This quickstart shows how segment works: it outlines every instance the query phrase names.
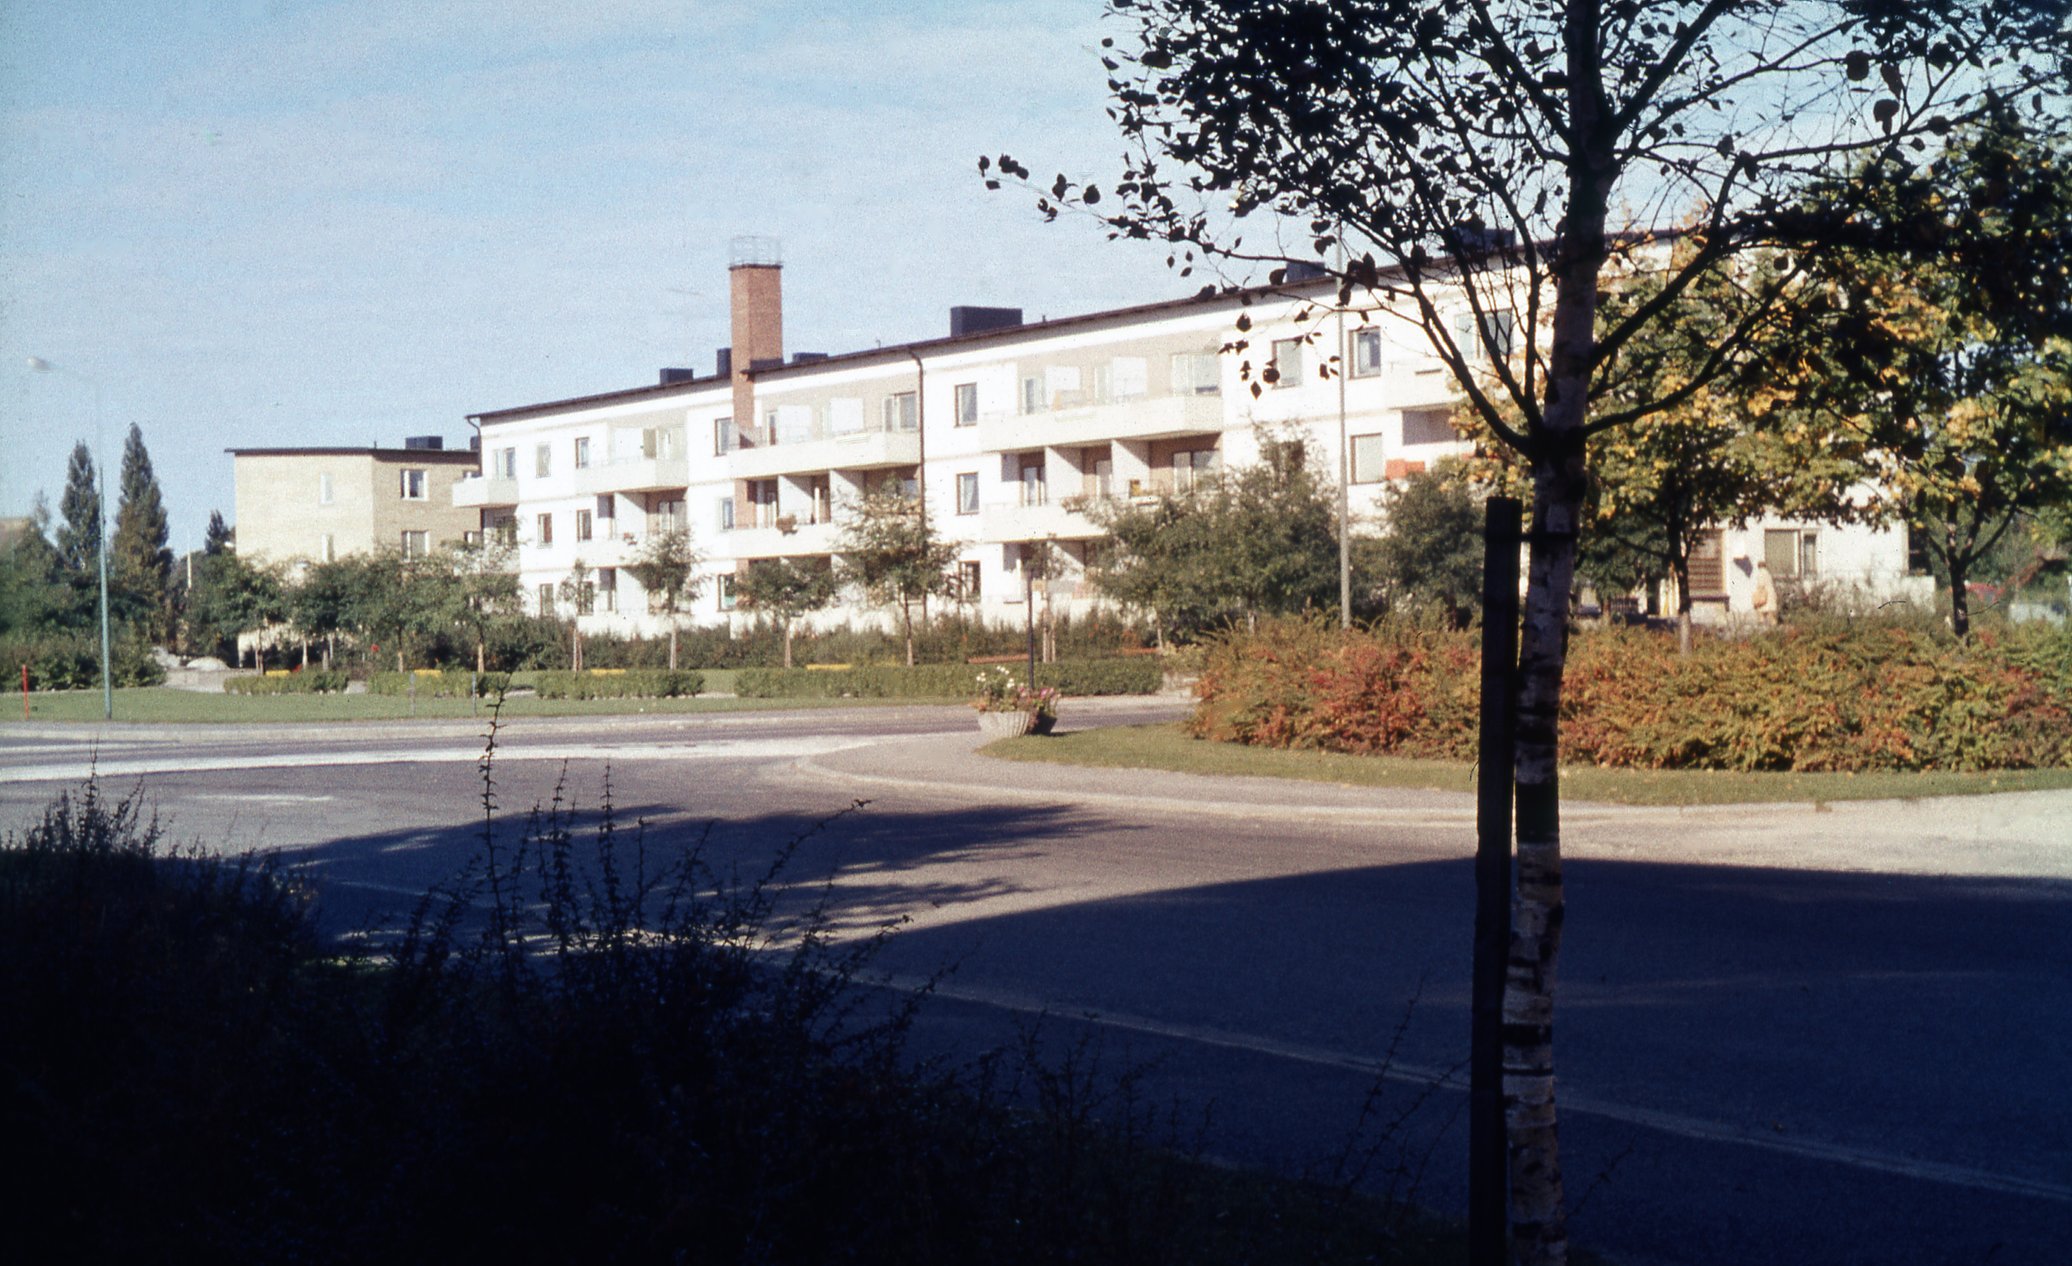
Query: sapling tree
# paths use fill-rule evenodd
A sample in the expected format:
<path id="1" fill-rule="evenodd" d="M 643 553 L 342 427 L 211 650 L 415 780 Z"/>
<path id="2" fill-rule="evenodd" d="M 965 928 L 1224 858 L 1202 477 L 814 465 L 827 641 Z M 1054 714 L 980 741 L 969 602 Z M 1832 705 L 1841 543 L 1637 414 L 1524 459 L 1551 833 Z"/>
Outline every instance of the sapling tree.
<path id="1" fill-rule="evenodd" d="M 1790 297 L 1806 262 L 1866 230 L 1850 218 L 1865 196 L 1937 152 L 1945 135 L 1995 103 L 2019 97 L 2039 119 L 2063 122 L 2069 0 L 1109 0 L 1124 32 L 1106 42 L 1114 115 L 1129 149 L 1121 178 L 1103 187 L 1061 176 L 1037 189 L 1039 210 L 1081 209 L 1103 219 L 1114 236 L 1169 244 L 1176 266 L 1321 265 L 1336 281 L 1336 302 L 1378 307 L 1416 321 L 1490 430 L 1525 457 L 1534 493 L 1519 669 L 1514 930 L 1505 1001 L 1511 1253 L 1521 1263 L 1565 1261 L 1566 1229 L 1554 1091 L 1554 979 L 1564 919 L 1556 751 L 1570 592 L 1588 483 L 1586 440 L 1677 405 L 1747 355 L 1747 334 Z M 1773 252 L 1768 279 L 1752 287 L 1682 387 L 1661 397 L 1593 410 L 1593 382 L 1641 332 L 1678 307 L 1697 278 L 1748 252 Z M 1705 208 L 1688 256 L 1662 262 L 1658 294 L 1612 321 L 1600 303 L 1616 257 L 1658 249 L 1665 209 Z M 981 162 L 988 179 L 1028 182 L 1028 168 L 1009 156 Z M 1851 176 L 1816 205 L 1803 198 L 1809 183 L 1845 169 Z"/>
<path id="2" fill-rule="evenodd" d="M 704 558 L 695 547 L 688 529 L 654 531 L 643 543 L 635 560 L 621 568 L 638 582 L 647 594 L 650 610 L 665 616 L 669 633 L 668 666 L 672 671 L 678 667 L 679 632 L 682 618 L 703 587 L 697 572 Z"/>
<path id="3" fill-rule="evenodd" d="M 781 557 L 748 561 L 737 574 L 734 587 L 737 604 L 744 609 L 771 616 L 780 622 L 783 633 L 783 668 L 793 668 L 793 639 L 797 621 L 806 615 L 829 607 L 839 592 L 839 584 L 829 560 L 823 557 Z"/>
<path id="4" fill-rule="evenodd" d="M 915 663 L 914 609 L 929 597 L 952 593 L 955 585 L 950 570 L 957 559 L 958 545 L 940 538 L 926 519 L 920 499 L 894 487 L 864 495 L 847 509 L 837 547 L 846 579 L 858 585 L 872 601 L 900 611 L 907 666 Z"/>

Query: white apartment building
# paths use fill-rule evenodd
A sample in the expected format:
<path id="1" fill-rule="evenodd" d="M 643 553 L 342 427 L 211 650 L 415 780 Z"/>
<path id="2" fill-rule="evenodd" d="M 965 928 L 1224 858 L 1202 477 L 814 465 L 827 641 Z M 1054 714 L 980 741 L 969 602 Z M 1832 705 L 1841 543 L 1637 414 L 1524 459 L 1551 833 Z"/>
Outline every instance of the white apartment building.
<path id="1" fill-rule="evenodd" d="M 1336 477 L 1343 463 L 1355 518 L 1377 519 L 1388 483 L 1466 447 L 1448 424 L 1456 389 L 1416 324 L 1387 315 L 1319 315 L 1325 281 L 1024 323 L 1015 309 L 953 308 L 949 337 L 834 356 L 782 354 L 781 265 L 759 246 L 730 268 L 734 341 L 711 376 L 666 370 L 658 385 L 476 414 L 483 468 L 455 488 L 454 504 L 478 510 L 484 530 L 514 533 L 523 588 L 535 610 L 571 614 L 562 589 L 578 562 L 590 570 L 595 595 L 574 612 L 589 632 L 656 633 L 662 625 L 626 568 L 653 532 L 687 526 L 706 563 L 691 622 L 746 621 L 733 604 L 733 574 L 760 558 L 834 556 L 846 504 L 889 481 L 921 497 L 932 529 L 958 546 L 959 602 L 987 621 L 1023 619 L 1025 556 L 1049 542 L 1065 565 L 1042 599 L 1057 613 L 1081 613 L 1103 600 L 1083 579 L 1091 545 L 1103 535 L 1085 511 L 1095 499 L 1151 497 L 1258 459 L 1263 439 L 1300 440 Z M 1909 587 L 1905 532 L 1774 522 L 1716 534 L 1692 569 L 1700 618 L 1724 620 L 1749 612 L 1755 561 L 1767 558 L 1779 577 L 1815 577 L 1876 592 Z M 823 613 L 822 622 L 866 621 L 880 614 L 850 602 Z M 1255 393 L 1245 373 L 1271 361 L 1279 380 Z"/>

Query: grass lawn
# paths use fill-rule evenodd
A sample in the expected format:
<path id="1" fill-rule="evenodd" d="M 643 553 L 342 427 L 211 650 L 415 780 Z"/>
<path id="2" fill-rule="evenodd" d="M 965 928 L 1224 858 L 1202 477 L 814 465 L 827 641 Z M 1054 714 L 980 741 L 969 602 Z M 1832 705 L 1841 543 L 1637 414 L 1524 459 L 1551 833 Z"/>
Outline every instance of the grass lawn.
<path id="1" fill-rule="evenodd" d="M 114 718 L 120 722 L 194 723 L 272 723 L 457 719 L 488 714 L 487 701 L 475 705 L 466 699 L 419 697 L 414 703 L 406 696 L 348 695 L 290 695 L 254 696 L 187 691 L 159 687 L 121 689 L 114 692 Z M 767 699 L 710 698 L 553 700 L 524 697 L 505 701 L 504 716 L 587 716 L 724 712 L 840 706 L 947 703 L 953 700 Z M 30 720 L 91 723 L 103 719 L 102 695 L 98 690 L 31 693 Z M 19 694 L 0 706 L 0 721 L 21 719 Z M 708 674 L 708 687 L 723 688 Z"/>
<path id="2" fill-rule="evenodd" d="M 1005 759 L 1206 774 L 1276 777 L 1361 786 L 1473 792 L 1475 771 L 1466 763 L 1265 748 L 1192 739 L 1176 723 L 1075 731 L 1049 737 L 1001 740 L 984 749 L 986 754 Z M 2072 770 L 1997 771 L 1978 773 L 1741 773 L 1677 770 L 1631 770 L 1567 767 L 1561 772 L 1564 799 L 1640 805 L 1688 805 L 1860 799 L 1901 799 L 2008 791 L 2072 788 Z"/>

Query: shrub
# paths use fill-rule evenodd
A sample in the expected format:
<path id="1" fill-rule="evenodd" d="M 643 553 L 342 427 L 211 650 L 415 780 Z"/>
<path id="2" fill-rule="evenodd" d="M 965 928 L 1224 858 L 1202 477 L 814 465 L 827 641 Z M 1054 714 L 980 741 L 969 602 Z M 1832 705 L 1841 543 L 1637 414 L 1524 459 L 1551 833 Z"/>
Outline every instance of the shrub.
<path id="1" fill-rule="evenodd" d="M 489 673 L 478 676 L 469 671 L 453 669 L 441 670 L 426 669 L 409 672 L 379 672 L 370 675 L 367 682 L 369 694 L 392 696 L 408 695 L 413 692 L 422 697 L 467 698 L 472 688 L 483 694 L 489 694 L 514 680 L 515 675 L 507 673 Z"/>
<path id="2" fill-rule="evenodd" d="M 237 677 L 226 679 L 223 684 L 225 692 L 249 695 L 270 695 L 344 692 L 347 687 L 350 675 L 341 670 L 330 671 L 310 669 L 285 674 Z"/>
<path id="3" fill-rule="evenodd" d="M 898 664 L 840 669 L 742 669 L 736 679 L 736 693 L 744 697 L 777 698 L 968 698 L 976 693 L 982 670 L 967 664 L 925 664 L 910 668 Z M 1155 693 L 1163 683 L 1163 667 L 1155 656 L 1121 659 L 1065 661 L 1038 665 L 1037 685 L 1080 696 Z"/>
<path id="4" fill-rule="evenodd" d="M 703 690 L 704 677 L 696 671 L 657 669 L 627 669 L 577 672 L 564 670 L 516 674 L 511 683 L 514 687 L 531 687 L 540 698 L 574 699 L 691 697 Z"/>
<path id="5" fill-rule="evenodd" d="M 0 635 L 0 672 L 5 672 L 7 687 L 18 687 L 22 666 L 28 666 L 32 690 L 97 689 L 101 683 L 100 643 L 97 632 L 57 632 L 27 633 L 19 630 Z M 152 655 L 150 645 L 128 634 L 116 637 L 110 647 L 110 683 L 116 687 L 153 686 L 165 681 L 165 671 Z"/>
<path id="6" fill-rule="evenodd" d="M 1910 622 L 1792 627 L 1748 639 L 1702 639 L 1687 657 L 1665 636 L 1638 630 L 1583 631 L 1570 639 L 1561 722 L 1561 756 L 1568 762 L 1632 767 L 1820 771 L 2072 767 L 2072 633 L 2062 629 L 1983 631 L 1967 644 Z M 1266 745 L 1460 759 L 1475 758 L 1480 659 L 1474 635 L 1395 626 L 1343 633 L 1316 620 L 1288 620 L 1225 636 L 1206 649 L 1190 731 L 1199 737 Z"/>

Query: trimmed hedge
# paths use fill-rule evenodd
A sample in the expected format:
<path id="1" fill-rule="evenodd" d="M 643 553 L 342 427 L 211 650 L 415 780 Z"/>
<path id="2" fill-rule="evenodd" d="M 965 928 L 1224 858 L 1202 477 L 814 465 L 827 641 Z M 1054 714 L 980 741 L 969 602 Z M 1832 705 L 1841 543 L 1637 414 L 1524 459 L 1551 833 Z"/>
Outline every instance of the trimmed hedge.
<path id="1" fill-rule="evenodd" d="M 53 632 L 35 633 L 13 630 L 0 634 L 0 672 L 4 672 L 6 689 L 18 689 L 22 666 L 28 666 L 32 690 L 99 689 L 101 682 L 100 646 L 97 632 Z M 113 639 L 110 656 L 110 680 L 113 687 L 156 686 L 165 680 L 165 670 L 151 654 L 149 645 L 125 633 Z"/>
<path id="2" fill-rule="evenodd" d="M 408 694 L 413 677 L 420 697 L 467 697 L 472 682 L 485 697 L 501 690 L 532 690 L 540 698 L 573 699 L 691 697 L 704 689 L 704 675 L 692 670 L 642 669 L 582 670 L 549 670 L 475 675 L 461 670 L 378 673 L 369 678 L 369 693 L 394 696 Z"/>
<path id="3" fill-rule="evenodd" d="M 1968 644 L 1920 628 L 1862 625 L 1852 629 L 1787 629 L 1741 640 L 1703 639 L 1689 656 L 1678 655 L 1672 637 L 1635 630 L 1581 631 L 1570 638 L 1561 718 L 1562 760 L 1607 766 L 1755 771 L 1963 770 L 2072 767 L 2072 631 L 2027 627 L 1977 632 Z M 1479 656 L 1475 633 L 1396 629 L 1343 633 L 1314 621 L 1282 621 L 1224 639 L 1208 648 L 1190 731 L 1198 737 L 1265 745 L 1467 760 L 1475 758 Z"/>
<path id="4" fill-rule="evenodd" d="M 736 693 L 743 697 L 772 698 L 960 698 L 975 695 L 979 677 L 989 669 L 965 664 L 948 665 L 874 666 L 843 669 L 741 669 L 736 678 Z M 1038 665 L 1038 685 L 1057 688 L 1062 694 L 1082 696 L 1156 693 L 1163 683 L 1163 665 L 1157 658 L 1149 656 L 1119 659 L 1068 660 Z M 1027 672 L 1025 664 L 1017 672 L 1017 680 Z"/>
<path id="5" fill-rule="evenodd" d="M 305 670 L 281 675 L 248 676 L 226 679 L 223 684 L 225 692 L 249 695 L 270 695 L 344 692 L 350 677 L 345 671 Z"/>

